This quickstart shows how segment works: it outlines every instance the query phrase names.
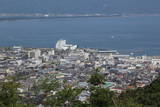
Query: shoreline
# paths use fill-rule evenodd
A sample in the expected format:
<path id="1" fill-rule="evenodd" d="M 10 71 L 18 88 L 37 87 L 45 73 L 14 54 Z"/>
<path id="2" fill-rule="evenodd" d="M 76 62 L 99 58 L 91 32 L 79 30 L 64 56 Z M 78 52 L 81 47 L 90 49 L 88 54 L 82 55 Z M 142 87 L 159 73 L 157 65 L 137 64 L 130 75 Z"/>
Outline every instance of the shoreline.
<path id="1" fill-rule="evenodd" d="M 130 55 L 139 56 L 145 56 L 143 55 L 152 56 L 160 56 L 160 52 L 159 55 L 156 51 L 156 54 L 154 54 L 155 51 L 152 51 L 151 53 L 151 50 L 157 50 L 158 51 L 159 49 L 160 51 L 160 48 L 156 49 L 158 48 L 148 49 L 107 49 L 97 48 L 93 48 L 85 47 L 87 48 L 81 47 L 76 48 L 79 49 L 87 50 L 102 51 L 116 51 L 120 54 Z M 17 47 L 22 47 L 24 49 L 57 49 L 54 47 L 50 48 L 52 47 L 31 47 L 19 46 Z M 3 46 L 5 47 L 0 46 L 0 50 L 6 49 L 7 51 L 9 49 L 10 50 L 14 48 L 14 46 L 5 46 L 7 47 Z M 147 50 L 150 51 L 150 52 L 146 52 Z"/>
<path id="2" fill-rule="evenodd" d="M 160 13 L 146 14 L 140 13 L 124 14 L 116 14 L 118 13 L 112 14 L 103 14 L 99 13 L 91 14 L 43 14 L 39 13 L 31 14 L 18 14 L 18 13 L 16 14 L 12 13 L 14 14 L 0 13 L 0 21 L 10 21 L 25 20 L 36 20 L 41 19 L 39 20 L 44 19 L 52 19 L 67 18 L 87 18 L 94 17 L 92 18 L 100 17 L 98 18 L 103 17 L 109 18 L 114 17 L 114 18 L 118 17 L 122 17 L 124 18 L 131 17 L 140 17 L 147 16 L 145 17 L 152 16 L 160 16 Z"/>

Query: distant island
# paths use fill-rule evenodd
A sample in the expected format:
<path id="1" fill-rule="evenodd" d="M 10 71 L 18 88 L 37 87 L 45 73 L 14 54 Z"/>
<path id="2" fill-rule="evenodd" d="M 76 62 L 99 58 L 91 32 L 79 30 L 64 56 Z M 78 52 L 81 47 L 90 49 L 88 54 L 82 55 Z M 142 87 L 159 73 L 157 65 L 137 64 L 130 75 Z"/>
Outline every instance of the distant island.
<path id="1" fill-rule="evenodd" d="M 134 13 L 130 14 L 109 14 L 111 15 L 98 13 L 92 14 L 44 14 L 40 13 L 32 14 L 21 14 L 17 13 L 17 14 L 12 13 L 14 14 L 4 13 L 0 13 L 0 21 L 13 20 L 20 20 L 35 19 L 46 19 L 61 18 L 79 18 L 83 17 L 81 18 L 86 17 L 126 17 L 141 16 L 160 16 L 160 14 L 159 13 L 147 14 L 139 14 L 135 13 L 134 15 Z"/>

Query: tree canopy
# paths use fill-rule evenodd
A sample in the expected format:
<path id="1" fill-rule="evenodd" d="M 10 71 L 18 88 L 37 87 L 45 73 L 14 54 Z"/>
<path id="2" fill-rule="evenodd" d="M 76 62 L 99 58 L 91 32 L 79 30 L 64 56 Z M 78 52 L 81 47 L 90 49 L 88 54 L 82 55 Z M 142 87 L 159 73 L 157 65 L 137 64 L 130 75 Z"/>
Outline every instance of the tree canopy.
<path id="1" fill-rule="evenodd" d="M 96 71 L 97 72 L 94 72 L 91 76 L 91 77 L 88 81 L 89 83 L 96 86 L 96 85 L 100 85 L 104 83 L 105 80 L 105 76 L 102 74 Z"/>
<path id="2" fill-rule="evenodd" d="M 12 81 L 7 81 L 9 82 L 0 82 L 0 103 L 1 107 L 6 106 L 11 106 L 11 107 L 16 105 L 17 104 L 19 100 L 18 92 L 17 88 L 21 85 Z"/>

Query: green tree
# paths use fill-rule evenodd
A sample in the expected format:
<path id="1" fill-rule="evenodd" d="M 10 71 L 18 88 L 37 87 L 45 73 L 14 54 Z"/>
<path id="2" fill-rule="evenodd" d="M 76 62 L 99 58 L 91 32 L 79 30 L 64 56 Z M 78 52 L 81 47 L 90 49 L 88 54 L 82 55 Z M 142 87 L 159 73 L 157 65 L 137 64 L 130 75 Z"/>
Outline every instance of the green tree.
<path id="1" fill-rule="evenodd" d="M 95 72 L 95 73 L 91 75 L 91 77 L 88 81 L 89 83 L 96 86 L 96 85 L 100 85 L 104 83 L 105 79 L 105 76 L 104 75 L 99 73 L 100 72 Z"/>
<path id="2" fill-rule="evenodd" d="M 12 107 L 15 107 L 17 104 L 19 100 L 18 92 L 17 88 L 21 85 L 12 81 L 8 81 L 10 82 L 0 82 L 0 103 L 1 107 L 5 106 L 3 107 L 10 107 L 8 106 Z"/>
<path id="3" fill-rule="evenodd" d="M 46 101 L 47 105 L 49 105 L 53 107 L 58 107 L 62 106 L 67 107 L 72 107 L 74 104 L 74 106 L 76 105 L 77 107 L 81 107 L 77 105 L 81 105 L 81 102 L 80 102 L 76 99 L 79 94 L 80 94 L 82 90 L 80 89 L 75 88 L 73 89 L 72 87 L 68 86 L 66 87 L 62 90 L 58 91 L 56 94 L 51 96 L 47 98 L 47 103 Z"/>
<path id="4" fill-rule="evenodd" d="M 90 97 L 90 102 L 92 107 L 114 107 L 115 105 L 113 100 L 114 96 L 114 93 L 109 91 L 108 89 L 101 88 L 97 87 L 99 88 L 94 88 L 96 89 L 92 90 Z"/>
<path id="5" fill-rule="evenodd" d="M 38 88 L 44 91 L 45 92 L 55 91 L 59 86 L 59 82 L 57 80 L 53 79 L 46 78 L 45 80 L 44 80 L 40 83 Z"/>
<path id="6" fill-rule="evenodd" d="M 39 94 L 40 92 L 49 93 L 52 91 L 53 91 L 57 90 L 60 86 L 59 82 L 55 79 L 53 78 L 55 77 L 50 76 L 52 77 L 46 77 L 42 79 L 35 83 L 34 84 L 32 88 L 32 90 L 36 93 L 34 94 Z"/>
<path id="7" fill-rule="evenodd" d="M 138 104 L 133 98 L 128 98 L 126 99 L 119 99 L 119 101 L 116 101 L 116 102 L 118 106 L 116 107 L 143 107 L 142 104 Z"/>
<path id="8" fill-rule="evenodd" d="M 33 86 L 30 91 L 34 92 L 35 97 L 31 99 L 27 99 L 27 103 L 33 103 L 31 104 L 36 103 L 37 103 L 37 104 L 46 102 L 46 98 L 47 100 L 53 93 L 51 92 L 55 92 L 60 86 L 59 82 L 53 77 L 51 75 L 50 77 L 46 77 L 42 79 L 38 80 L 38 82 L 35 82 Z"/>
<path id="9" fill-rule="evenodd" d="M 159 77 L 149 85 L 142 88 L 139 88 L 135 90 L 128 90 L 124 93 L 122 93 L 119 97 L 119 101 L 120 101 L 119 105 L 127 105 L 126 107 L 160 107 L 160 77 Z M 121 107 L 123 106 L 119 106 Z"/>

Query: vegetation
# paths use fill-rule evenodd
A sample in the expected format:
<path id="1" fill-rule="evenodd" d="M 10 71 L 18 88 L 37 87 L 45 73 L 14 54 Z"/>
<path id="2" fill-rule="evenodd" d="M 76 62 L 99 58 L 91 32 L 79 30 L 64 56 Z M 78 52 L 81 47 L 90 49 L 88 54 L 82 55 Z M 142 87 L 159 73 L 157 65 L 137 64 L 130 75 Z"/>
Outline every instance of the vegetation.
<path id="1" fill-rule="evenodd" d="M 101 88 L 97 87 L 99 88 L 95 88 L 95 89 L 91 91 L 90 102 L 91 106 L 94 107 L 114 107 L 114 100 L 113 102 L 114 93 L 109 91 L 108 89 Z"/>
<path id="2" fill-rule="evenodd" d="M 160 107 L 160 77 L 158 78 L 149 85 L 143 88 L 139 88 L 135 90 L 129 90 L 125 92 L 127 93 L 123 93 L 120 95 L 120 99 L 123 101 L 124 99 L 124 101 L 128 99 L 130 99 L 137 104 L 143 105 L 143 107 Z"/>
<path id="3" fill-rule="evenodd" d="M 18 85 L 20 84 L 10 81 L 6 82 L 0 82 L 0 107 L 13 107 L 17 105 L 18 105 L 19 100 L 17 88 L 21 85 Z"/>
<path id="4" fill-rule="evenodd" d="M 99 73 L 99 69 L 96 69 L 93 74 L 92 74 L 90 79 L 88 81 L 89 83 L 96 86 L 99 85 L 104 84 L 105 80 L 105 76 L 104 75 Z"/>
<path id="5" fill-rule="evenodd" d="M 96 82 L 95 80 L 99 81 L 90 88 L 91 93 L 89 98 L 86 102 L 82 102 L 78 100 L 78 97 L 83 90 L 82 89 L 74 88 L 68 85 L 66 85 L 60 88 L 59 84 L 57 81 L 48 79 L 41 80 L 38 84 L 35 85 L 35 90 L 38 90 L 36 94 L 40 96 L 32 98 L 29 100 L 34 100 L 30 104 L 21 99 L 21 97 L 19 96 L 17 88 L 19 88 L 20 84 L 14 81 L 10 80 L 6 82 L 0 82 L 0 107 L 35 107 L 35 105 L 34 101 L 41 96 L 40 91 L 43 91 L 45 96 L 43 97 L 42 98 L 38 104 L 42 103 L 44 106 L 49 107 L 160 107 L 160 77 L 154 81 L 149 85 L 143 88 L 139 88 L 135 90 L 128 90 L 120 95 L 116 95 L 115 93 L 111 92 L 107 89 L 102 88 L 97 85 L 102 83 L 99 77 L 100 77 L 98 72 L 95 73 L 93 77 L 92 75 L 90 81 L 92 84 L 91 80 L 93 80 Z"/>
<path id="6" fill-rule="evenodd" d="M 59 89 L 59 84 L 57 80 L 48 78 L 46 78 L 44 79 L 39 81 L 39 82 L 35 88 L 40 91 L 42 91 L 46 93 L 49 93 L 51 91 L 55 91 L 58 87 Z"/>
<path id="7" fill-rule="evenodd" d="M 64 107 L 65 106 L 70 107 L 74 105 L 79 103 L 80 104 L 82 103 L 76 99 L 79 94 L 80 94 L 82 90 L 81 89 L 77 89 L 77 88 L 72 89 L 72 87 L 68 86 L 66 87 L 62 90 L 57 92 L 56 94 L 51 96 L 47 98 L 47 105 L 49 105 L 55 107 L 60 107 L 60 106 Z"/>

